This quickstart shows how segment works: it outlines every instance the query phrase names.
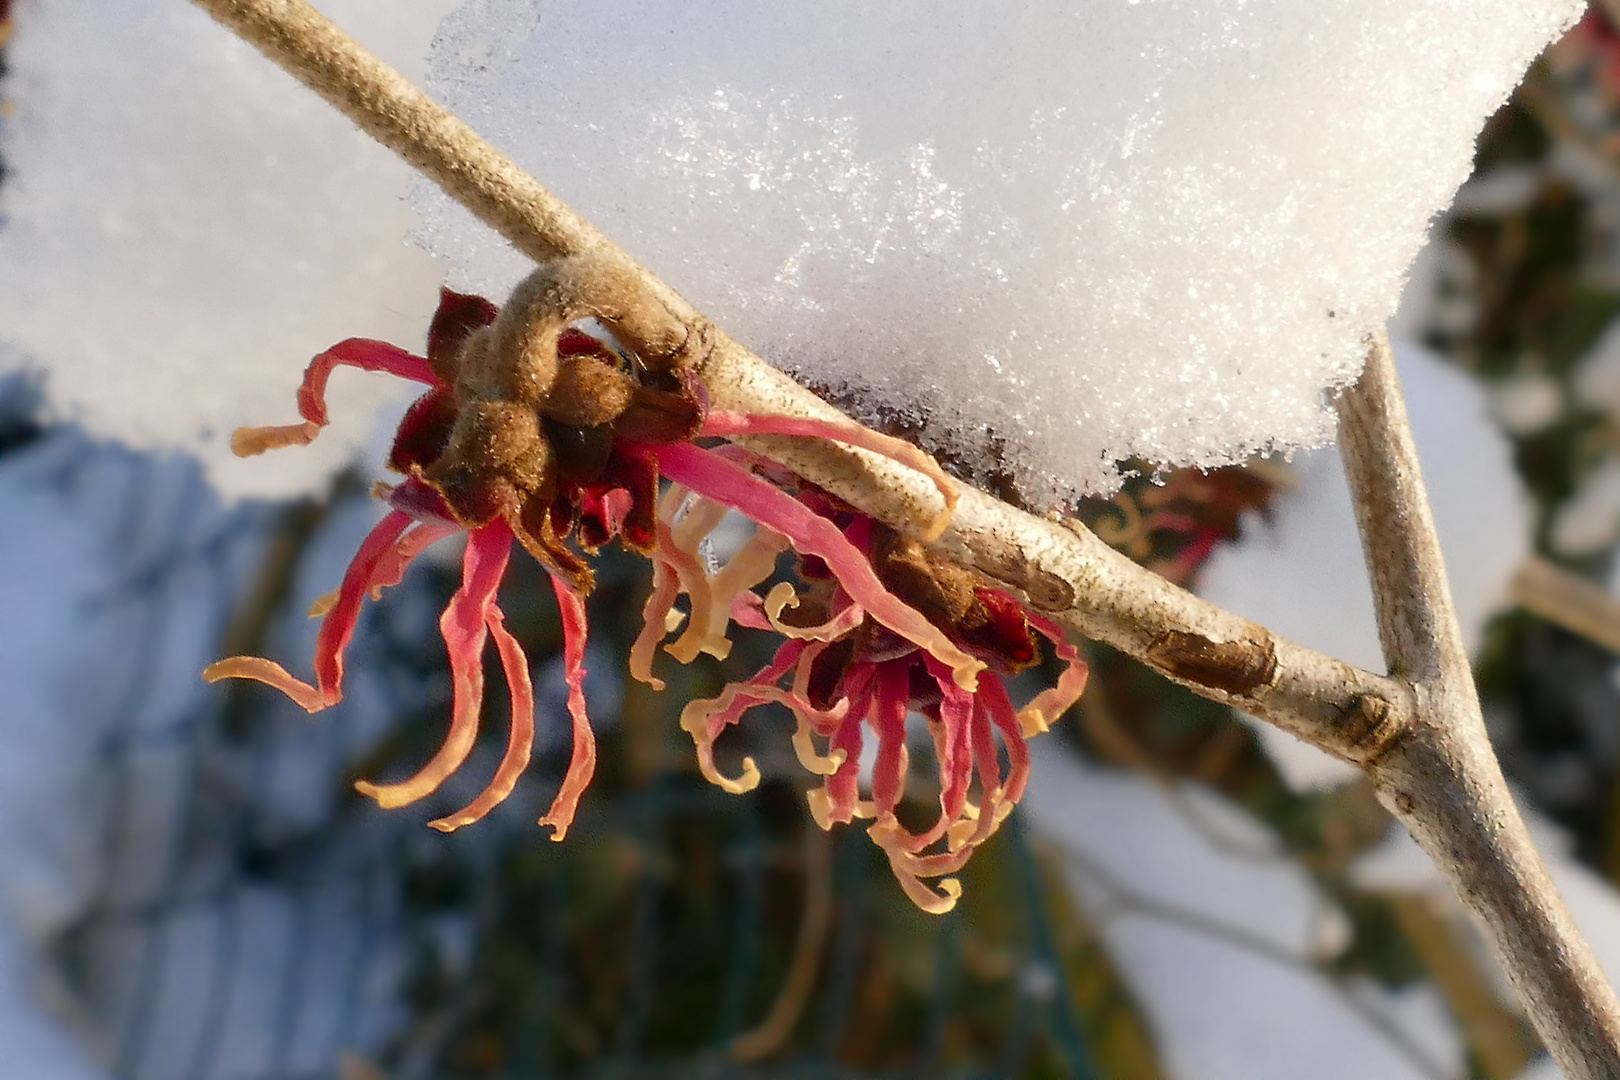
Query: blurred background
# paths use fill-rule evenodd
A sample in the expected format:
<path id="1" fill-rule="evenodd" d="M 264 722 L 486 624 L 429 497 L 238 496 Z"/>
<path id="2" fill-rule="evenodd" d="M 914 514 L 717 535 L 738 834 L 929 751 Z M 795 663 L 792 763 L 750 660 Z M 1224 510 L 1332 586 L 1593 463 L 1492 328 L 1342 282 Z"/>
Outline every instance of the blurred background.
<path id="1" fill-rule="evenodd" d="M 1033 746 L 1037 776 L 1023 808 L 969 866 L 956 911 L 928 917 L 904 900 L 878 850 L 856 830 L 817 830 L 804 810 L 802 773 L 768 722 L 744 728 L 765 779 L 749 796 L 729 796 L 698 777 L 678 709 L 761 666 L 769 643 L 745 638 L 729 659 L 675 670 L 663 695 L 621 677 L 648 583 L 644 561 L 607 554 L 601 564 L 587 694 L 602 753 L 597 775 L 565 844 L 533 826 L 568 761 L 559 622 L 538 568 L 518 559 L 501 593 L 510 626 L 530 653 L 540 700 L 537 760 L 513 797 L 482 824 L 445 837 L 423 825 L 472 795 L 501 753 L 505 688 L 489 688 L 490 740 L 463 776 L 421 807 L 383 813 L 351 791 L 355 778 L 406 776 L 440 740 L 451 685 L 435 619 L 456 583 L 456 551 L 424 562 L 361 619 L 344 706 L 313 717 L 254 686 L 203 687 L 199 670 L 220 655 L 308 656 L 315 626 L 302 615 L 331 586 L 378 511 L 367 490 L 381 463 L 372 445 L 316 499 L 224 503 L 193 461 L 110 446 L 51 416 L 38 381 L 0 378 L 0 1053 L 0 1077 L 138 1080 L 620 1077 L 1489 1078 L 1558 1076 L 1446 887 L 1353 772 L 1285 736 L 1184 692 L 1105 646 L 1084 644 L 1093 680 L 1081 704 Z M 1613 599 L 1620 493 L 1620 5 L 1597 4 L 1484 130 L 1473 177 L 1435 229 L 1392 329 L 1493 739 L 1560 882 L 1609 971 L 1620 976 L 1620 603 Z M 1204 473 L 1131 462 L 1124 492 L 1076 508 L 1101 537 L 1144 564 L 1305 643 L 1382 671 L 1343 474 L 1331 451 Z M 25 88 L 0 74 L 0 125 Z M 0 42 L 29 12 L 0 0 Z M 926 808 L 939 794 L 916 777 L 907 798 Z"/>

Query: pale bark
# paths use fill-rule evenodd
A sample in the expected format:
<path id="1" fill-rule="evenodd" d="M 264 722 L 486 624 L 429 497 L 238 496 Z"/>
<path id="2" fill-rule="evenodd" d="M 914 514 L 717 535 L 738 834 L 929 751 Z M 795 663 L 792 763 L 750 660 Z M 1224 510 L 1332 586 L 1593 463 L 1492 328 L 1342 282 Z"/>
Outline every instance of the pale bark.
<path id="1" fill-rule="evenodd" d="M 1391 675 L 1413 685 L 1416 697 L 1409 727 L 1368 769 L 1382 801 L 1406 826 L 1450 880 L 1463 902 L 1484 923 L 1500 964 L 1519 993 L 1544 1040 L 1571 1080 L 1620 1076 L 1620 1014 L 1611 989 L 1557 893 L 1521 819 L 1490 746 L 1461 636 L 1388 342 L 1377 341 L 1359 383 L 1340 400 L 1340 439 L 1372 582 L 1382 644 Z"/>
<path id="2" fill-rule="evenodd" d="M 934 549 L 985 573 L 1076 632 L 1114 646 L 1205 697 L 1237 706 L 1367 770 L 1392 810 L 1411 828 L 1485 926 L 1537 1029 L 1572 1080 L 1620 1075 L 1620 1010 L 1536 855 L 1490 750 L 1461 647 L 1398 392 L 1384 349 L 1377 349 L 1366 380 L 1346 398 L 1344 436 L 1374 577 L 1390 675 L 1375 674 L 1299 646 L 1174 586 L 1109 548 L 1078 523 L 1039 518 L 968 488 Z M 676 316 L 687 328 L 699 370 L 718 407 L 745 412 L 838 416 L 839 412 L 733 340 L 502 154 L 301 0 L 194 0 L 419 169 L 528 256 L 591 255 L 636 275 L 648 303 Z M 890 525 L 921 539 L 942 507 L 929 480 L 870 454 L 815 440 L 757 437 L 740 440 Z"/>

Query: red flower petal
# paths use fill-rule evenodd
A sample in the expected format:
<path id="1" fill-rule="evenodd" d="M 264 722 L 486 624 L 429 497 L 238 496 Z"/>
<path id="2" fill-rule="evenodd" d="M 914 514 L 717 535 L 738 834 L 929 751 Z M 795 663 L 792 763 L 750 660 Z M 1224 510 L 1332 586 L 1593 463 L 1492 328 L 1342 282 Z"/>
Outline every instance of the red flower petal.
<path id="1" fill-rule="evenodd" d="M 427 344 L 427 356 L 440 381 L 447 384 L 453 382 L 460 348 L 471 333 L 494 322 L 499 310 L 496 305 L 479 296 L 460 293 L 441 287 L 440 302 L 429 328 Z"/>
<path id="2" fill-rule="evenodd" d="M 395 510 L 386 515 L 365 538 L 346 572 L 336 600 L 326 615 L 318 633 L 314 662 L 316 686 L 290 676 L 279 664 L 259 657 L 233 657 L 206 667 L 202 677 L 210 683 L 226 678 L 248 678 L 278 688 L 312 714 L 336 703 L 342 699 L 343 653 L 352 638 L 362 602 L 378 577 L 378 565 L 398 555 L 394 549 L 413 520 L 408 514 Z"/>
<path id="3" fill-rule="evenodd" d="M 817 515 L 790 496 L 721 457 L 689 444 L 674 444 L 657 450 L 660 467 L 672 480 L 716 502 L 737 509 L 752 520 L 789 538 L 796 550 L 822 559 L 832 570 L 847 593 L 880 624 L 950 664 L 957 682 L 971 690 L 985 665 L 953 644 L 942 630 L 884 588 L 865 555 L 830 522 Z"/>
<path id="4" fill-rule="evenodd" d="M 339 343 L 312 359 L 297 394 L 298 409 L 305 422 L 299 424 L 239 429 L 232 436 L 232 451 L 239 456 L 254 456 L 267 450 L 293 445 L 307 445 L 329 421 L 324 397 L 328 380 L 335 367 L 346 366 L 390 374 L 431 385 L 439 384 L 439 380 L 428 361 L 387 343 L 369 339 L 353 338 Z"/>
<path id="5" fill-rule="evenodd" d="M 527 659 L 522 647 L 505 627 L 503 615 L 498 608 L 491 608 L 486 626 L 498 649 L 509 688 L 511 715 L 511 724 L 507 749 L 492 780 L 473 802 L 457 813 L 429 822 L 431 827 L 447 833 L 480 820 L 510 795 L 531 757 L 535 727 L 534 722 L 535 700 Z"/>
<path id="6" fill-rule="evenodd" d="M 584 660 L 588 629 L 586 608 L 582 599 L 563 579 L 553 573 L 551 577 L 564 629 L 566 682 L 569 689 L 568 707 L 573 723 L 573 746 L 570 766 L 547 814 L 538 823 L 555 829 L 552 840 L 561 842 L 574 819 L 579 799 L 593 777 L 596 759 L 594 735 L 589 723 L 583 694 Z"/>
<path id="7" fill-rule="evenodd" d="M 388 809 L 406 805 L 433 793 L 466 760 L 476 740 L 483 693 L 482 653 L 488 624 L 495 616 L 496 591 L 508 564 L 513 536 L 507 524 L 498 520 L 470 532 L 463 564 L 463 583 L 442 614 L 439 625 L 447 646 L 453 680 L 452 720 L 444 742 L 433 758 L 414 776 L 403 782 L 383 785 L 359 781 L 355 788 Z"/>
<path id="8" fill-rule="evenodd" d="M 912 444 L 850 422 L 779 415 L 746 414 L 723 410 L 708 412 L 700 431 L 700 435 L 730 438 L 741 435 L 782 435 L 811 437 L 841 442 L 881 455 L 922 473 L 934 483 L 944 501 L 944 510 L 932 525 L 925 540 L 936 539 L 948 525 L 959 497 L 957 485 L 941 468 L 934 458 Z"/>

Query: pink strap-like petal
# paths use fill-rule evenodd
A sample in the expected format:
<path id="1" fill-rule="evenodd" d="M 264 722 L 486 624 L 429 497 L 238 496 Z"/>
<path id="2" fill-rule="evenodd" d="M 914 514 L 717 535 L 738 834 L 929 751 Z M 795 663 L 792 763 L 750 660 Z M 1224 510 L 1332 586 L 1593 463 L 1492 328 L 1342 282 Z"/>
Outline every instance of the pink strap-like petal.
<path id="1" fill-rule="evenodd" d="M 1007 803 L 1014 804 L 1020 802 L 1026 789 L 1030 771 L 1030 757 L 1026 741 L 1027 737 L 1021 729 L 1017 715 L 1005 688 L 999 679 L 986 679 L 978 695 L 986 715 L 999 733 L 1006 748 L 1009 761 L 1008 775 L 1001 784 L 1002 796 Z"/>
<path id="2" fill-rule="evenodd" d="M 1066 665 L 1056 685 L 1041 692 L 1018 713 L 1019 722 L 1026 737 L 1043 732 L 1081 697 L 1086 685 L 1089 671 L 1088 665 L 1079 657 L 1078 649 L 1067 640 L 1062 628 L 1052 620 L 1026 610 L 1026 617 L 1031 625 L 1052 643 L 1058 657 Z"/>
<path id="3" fill-rule="evenodd" d="M 594 735 L 588 719 L 583 691 L 583 681 L 586 674 L 584 663 L 588 629 L 587 614 L 583 599 L 561 578 L 553 573 L 551 577 L 561 616 L 565 641 L 565 668 L 568 691 L 568 707 L 573 723 L 573 742 L 571 763 L 551 806 L 538 824 L 554 828 L 553 841 L 561 841 L 574 820 L 579 800 L 594 775 L 596 753 Z"/>
<path id="4" fill-rule="evenodd" d="M 940 816 L 935 825 L 922 834 L 900 836 L 910 853 L 920 852 L 947 835 L 949 829 L 964 817 L 967 794 L 973 775 L 973 759 L 971 742 L 975 698 L 954 684 L 949 667 L 924 654 L 923 661 L 941 691 L 940 718 L 932 724 L 940 774 Z M 993 681 L 994 676 L 986 675 L 980 685 Z"/>
<path id="5" fill-rule="evenodd" d="M 442 614 L 439 625 L 447 647 L 453 680 L 452 722 L 440 750 L 414 777 L 398 783 L 382 785 L 359 781 L 355 788 L 388 809 L 410 804 L 432 793 L 465 762 L 476 740 L 483 693 L 482 651 L 486 641 L 486 630 L 495 608 L 496 593 L 509 559 L 513 535 L 505 522 L 499 519 L 470 533 L 463 564 L 463 583 Z"/>
<path id="6" fill-rule="evenodd" d="M 384 342 L 353 337 L 333 346 L 311 360 L 297 394 L 297 404 L 303 423 L 278 426 L 239 428 L 232 436 L 232 450 L 238 457 L 254 456 L 268 450 L 294 445 L 308 445 L 329 421 L 325 400 L 326 386 L 333 369 L 339 366 L 349 366 L 369 371 L 391 374 L 425 384 L 440 385 L 427 360 Z"/>
<path id="7" fill-rule="evenodd" d="M 958 486 L 943 470 L 934 458 L 910 443 L 869 429 L 852 422 L 776 415 L 747 414 L 724 410 L 710 410 L 705 419 L 699 435 L 727 438 L 743 435 L 781 435 L 813 437 L 837 441 L 886 457 L 925 475 L 934 483 L 944 502 L 944 510 L 931 525 L 925 540 L 935 540 L 948 525 L 959 497 Z"/>
<path id="8" fill-rule="evenodd" d="M 398 585 L 410 563 L 430 546 L 462 531 L 461 527 L 453 523 L 432 521 L 419 523 L 408 532 L 378 561 L 367 586 L 373 600 L 380 600 L 382 590 Z"/>
<path id="9" fill-rule="evenodd" d="M 878 815 L 893 814 L 904 795 L 909 762 L 906 740 L 906 720 L 909 704 L 910 674 L 908 662 L 892 662 L 883 666 L 879 674 L 877 695 L 872 717 L 879 736 L 879 749 L 872 775 L 872 796 Z"/>
<path id="10" fill-rule="evenodd" d="M 690 444 L 672 444 L 658 449 L 659 466 L 672 480 L 716 502 L 737 509 L 752 520 L 787 537 L 799 553 L 818 557 L 828 565 L 852 600 L 863 607 L 873 619 L 949 664 L 956 682 L 965 689 L 973 689 L 984 664 L 961 650 L 936 626 L 884 587 L 864 554 L 850 542 L 833 523 L 809 510 L 795 499 L 721 457 Z"/>
<path id="11" fill-rule="evenodd" d="M 431 827 L 447 833 L 480 820 L 510 795 L 531 758 L 535 727 L 534 721 L 535 699 L 527 658 L 520 644 L 505 627 L 502 613 L 494 607 L 485 625 L 498 648 L 510 693 L 511 724 L 507 749 L 491 782 L 473 802 L 457 813 L 429 822 Z"/>
<path id="12" fill-rule="evenodd" d="M 352 338 L 338 343 L 315 357 L 307 367 L 304 380 L 297 393 L 299 413 L 307 421 L 323 426 L 329 421 L 325 401 L 326 385 L 333 370 L 342 365 L 368 371 L 389 374 L 427 385 L 439 385 L 440 381 L 432 370 L 428 360 L 385 342 L 370 339 Z"/>
<path id="13" fill-rule="evenodd" d="M 831 823 L 849 823 L 859 814 L 859 788 L 860 760 L 863 743 L 863 722 L 872 705 L 872 695 L 868 694 L 860 701 L 854 702 L 830 741 L 830 752 L 844 754 L 842 762 L 834 773 L 826 778 L 823 789 L 827 800 L 825 811 L 826 820 L 821 822 L 824 829 Z"/>
<path id="14" fill-rule="evenodd" d="M 295 678 L 271 661 L 253 657 L 234 657 L 217 662 L 204 670 L 203 678 L 211 683 L 226 678 L 245 678 L 263 682 L 283 691 L 303 708 L 312 713 L 337 703 L 342 698 L 343 654 L 352 639 L 362 603 L 381 563 L 390 557 L 405 530 L 412 524 L 412 517 L 400 511 L 391 511 L 368 534 L 348 567 L 337 595 L 318 632 L 314 663 L 317 683 L 313 686 Z"/>

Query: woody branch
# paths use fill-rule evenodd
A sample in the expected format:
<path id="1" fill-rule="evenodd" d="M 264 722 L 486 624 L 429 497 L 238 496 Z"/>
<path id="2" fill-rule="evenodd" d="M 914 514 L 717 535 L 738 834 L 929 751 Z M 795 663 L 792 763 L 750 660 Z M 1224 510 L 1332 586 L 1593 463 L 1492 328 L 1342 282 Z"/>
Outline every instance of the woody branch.
<path id="1" fill-rule="evenodd" d="M 1516 810 L 1486 738 L 1454 615 L 1386 343 L 1379 342 L 1362 381 L 1342 403 L 1342 437 L 1374 583 L 1390 675 L 1375 674 L 1287 641 L 1168 582 L 1109 548 L 1078 523 L 1032 516 L 973 489 L 964 489 L 948 529 L 930 543 L 937 552 L 979 570 L 1072 630 L 1122 650 L 1204 697 L 1244 709 L 1361 768 L 1487 926 L 1495 949 L 1544 1041 L 1571 1079 L 1620 1076 L 1620 1007 L 1550 882 Z M 719 409 L 841 419 L 844 415 L 735 341 L 527 173 L 302 0 L 193 0 L 422 172 L 537 262 L 567 255 L 601 259 L 615 279 L 633 281 L 650 325 L 674 319 L 687 330 L 686 353 Z M 745 444 L 911 537 L 925 541 L 942 508 L 938 492 L 928 479 L 874 455 L 816 440 L 749 436 Z"/>

